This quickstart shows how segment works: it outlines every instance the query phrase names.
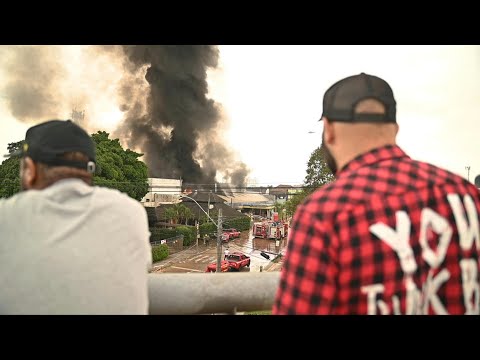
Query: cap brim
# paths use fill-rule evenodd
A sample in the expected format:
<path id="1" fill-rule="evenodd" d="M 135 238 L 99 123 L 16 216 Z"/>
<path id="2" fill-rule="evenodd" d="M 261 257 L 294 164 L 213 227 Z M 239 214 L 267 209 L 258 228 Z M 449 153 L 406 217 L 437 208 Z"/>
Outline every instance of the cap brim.
<path id="1" fill-rule="evenodd" d="M 21 156 L 23 155 L 23 151 L 21 149 L 17 149 L 17 150 L 11 153 L 7 154 L 4 155 L 4 158 L 8 158 L 16 156 Z"/>

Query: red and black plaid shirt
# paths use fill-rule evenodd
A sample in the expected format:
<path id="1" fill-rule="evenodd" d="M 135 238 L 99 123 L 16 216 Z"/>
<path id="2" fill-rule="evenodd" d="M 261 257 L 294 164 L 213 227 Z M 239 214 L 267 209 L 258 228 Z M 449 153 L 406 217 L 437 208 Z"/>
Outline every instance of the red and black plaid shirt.
<path id="1" fill-rule="evenodd" d="M 337 180 L 317 190 L 300 205 L 294 217 L 284 263 L 272 313 L 277 314 L 450 314 L 479 313 L 480 286 L 479 281 L 479 267 L 480 238 L 479 231 L 480 196 L 477 188 L 463 178 L 429 164 L 413 160 L 398 147 L 390 145 L 373 150 L 356 158 L 337 174 Z"/>

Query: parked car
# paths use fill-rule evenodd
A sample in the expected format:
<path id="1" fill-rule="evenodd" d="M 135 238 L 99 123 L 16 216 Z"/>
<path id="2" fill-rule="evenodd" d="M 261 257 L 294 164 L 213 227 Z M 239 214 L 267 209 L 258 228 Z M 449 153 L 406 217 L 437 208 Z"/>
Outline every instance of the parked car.
<path id="1" fill-rule="evenodd" d="M 221 260 L 221 272 L 226 272 L 230 271 L 230 263 L 227 261 L 223 260 L 222 262 Z M 207 274 L 209 272 L 216 272 L 217 263 L 216 262 L 212 262 L 207 266 L 206 270 Z"/>
<path id="2" fill-rule="evenodd" d="M 225 229 L 222 231 L 226 232 L 230 234 L 230 238 L 239 238 L 241 234 L 242 233 L 234 228 L 227 228 L 229 229 Z"/>
<path id="3" fill-rule="evenodd" d="M 240 252 L 234 252 L 226 256 L 226 260 L 229 264 L 230 269 L 232 270 L 239 271 L 241 268 L 246 267 L 250 267 L 250 257 Z"/>
<path id="4" fill-rule="evenodd" d="M 223 232 L 221 238 L 222 238 L 222 242 L 227 242 L 229 241 L 231 237 L 230 233 L 226 232 Z"/>

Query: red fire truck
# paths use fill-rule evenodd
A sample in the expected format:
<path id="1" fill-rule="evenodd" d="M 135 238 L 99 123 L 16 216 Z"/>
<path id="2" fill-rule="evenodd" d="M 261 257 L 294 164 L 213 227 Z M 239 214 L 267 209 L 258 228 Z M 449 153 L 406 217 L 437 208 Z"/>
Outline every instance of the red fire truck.
<path id="1" fill-rule="evenodd" d="M 262 222 L 257 222 L 253 224 L 253 236 L 258 238 L 271 239 L 281 239 L 285 237 L 287 233 L 288 228 L 288 224 L 282 222 L 276 221 L 264 221 Z"/>

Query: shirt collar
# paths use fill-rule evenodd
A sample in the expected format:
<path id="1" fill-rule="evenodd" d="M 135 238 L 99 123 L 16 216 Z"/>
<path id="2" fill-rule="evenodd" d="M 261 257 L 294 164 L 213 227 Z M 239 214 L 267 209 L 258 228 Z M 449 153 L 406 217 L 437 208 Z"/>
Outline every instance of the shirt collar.
<path id="1" fill-rule="evenodd" d="M 397 145 L 388 145 L 379 147 L 362 154 L 356 157 L 345 165 L 336 175 L 337 178 L 365 166 L 368 166 L 381 161 L 390 159 L 399 158 L 410 157 Z"/>

